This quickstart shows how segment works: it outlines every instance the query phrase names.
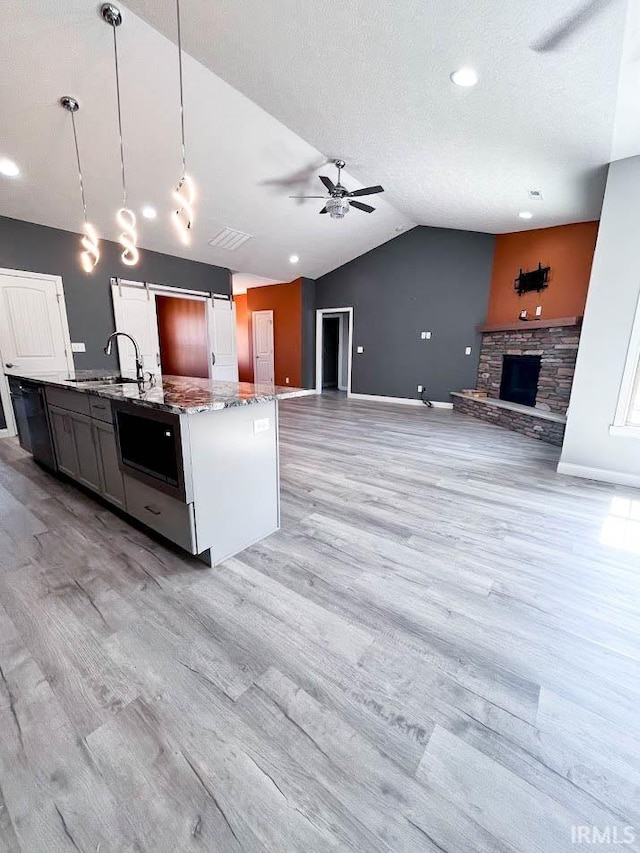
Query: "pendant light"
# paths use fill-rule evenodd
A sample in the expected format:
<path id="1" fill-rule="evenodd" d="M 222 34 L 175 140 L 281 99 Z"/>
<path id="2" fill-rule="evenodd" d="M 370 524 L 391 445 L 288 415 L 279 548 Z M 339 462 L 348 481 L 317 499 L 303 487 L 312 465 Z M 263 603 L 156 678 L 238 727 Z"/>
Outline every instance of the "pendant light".
<path id="1" fill-rule="evenodd" d="M 192 179 L 186 172 L 186 156 L 184 110 L 183 76 L 180 9 L 180 0 L 176 0 L 178 51 L 179 67 L 180 110 L 181 124 L 182 159 L 182 176 L 176 188 L 173 192 L 173 197 L 178 206 L 173 216 L 174 221 L 178 235 L 184 244 L 189 244 L 191 231 L 194 219 L 195 195 L 195 185 Z"/>
<path id="2" fill-rule="evenodd" d="M 123 250 L 121 257 L 123 263 L 128 266 L 134 266 L 139 261 L 139 252 L 137 246 L 136 216 L 132 210 L 127 207 L 127 198 L 125 164 L 121 114 L 121 107 L 119 73 L 117 41 L 117 28 L 122 24 L 122 16 L 120 11 L 114 4 L 106 3 L 101 6 L 101 13 L 103 20 L 113 28 L 116 88 L 118 121 L 123 198 L 123 204 L 116 214 L 117 225 L 122 229 L 119 240 Z"/>
<path id="3" fill-rule="evenodd" d="M 80 255 L 81 266 L 86 273 L 91 273 L 100 260 L 99 240 L 95 227 L 87 220 L 87 210 L 83 179 L 75 119 L 75 114 L 79 109 L 79 103 L 74 97 L 64 96 L 60 100 L 60 105 L 70 113 L 74 139 L 84 220 L 83 227 L 83 235 L 81 239 L 81 243 L 83 250 Z"/>

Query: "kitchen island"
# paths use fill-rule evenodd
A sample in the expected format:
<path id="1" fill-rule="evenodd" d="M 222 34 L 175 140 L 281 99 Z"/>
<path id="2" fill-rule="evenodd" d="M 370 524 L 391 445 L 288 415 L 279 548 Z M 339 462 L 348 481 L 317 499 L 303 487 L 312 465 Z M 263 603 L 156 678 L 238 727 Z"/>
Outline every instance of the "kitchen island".
<path id="1" fill-rule="evenodd" d="M 307 395 L 315 392 L 296 388 L 215 381 L 190 377 L 162 376 L 154 385 L 142 384 L 118 376 L 79 371 L 74 374 L 19 375 L 11 377 L 10 384 L 22 445 L 33 452 L 35 458 L 101 496 L 114 506 L 213 566 L 278 530 L 280 521 L 278 439 L 278 400 Z M 30 419 L 18 415 L 29 399 Z M 50 453 L 42 451 L 50 435 Z M 29 434 L 38 435 L 37 450 Z"/>

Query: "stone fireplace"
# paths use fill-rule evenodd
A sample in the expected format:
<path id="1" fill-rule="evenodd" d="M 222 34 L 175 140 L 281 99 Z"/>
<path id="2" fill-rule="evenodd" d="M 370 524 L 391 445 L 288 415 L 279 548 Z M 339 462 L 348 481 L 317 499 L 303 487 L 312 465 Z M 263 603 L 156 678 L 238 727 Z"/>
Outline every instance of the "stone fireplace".
<path id="1" fill-rule="evenodd" d="M 562 443 L 580 335 L 580 318 L 575 317 L 556 320 L 539 320 L 480 327 L 482 340 L 476 389 L 486 396 L 478 398 L 454 393 L 454 408 L 469 414 L 556 444 Z"/>
<path id="2" fill-rule="evenodd" d="M 477 388 L 487 392 L 489 397 L 500 398 L 500 391 L 503 374 L 503 357 L 512 355 L 521 356 L 534 356 L 540 358 L 540 367 L 534 406 L 540 409 L 565 415 L 568 407 L 580 335 L 579 325 L 530 328 L 532 324 L 521 322 L 520 327 L 504 330 L 483 332 L 477 383 Z"/>

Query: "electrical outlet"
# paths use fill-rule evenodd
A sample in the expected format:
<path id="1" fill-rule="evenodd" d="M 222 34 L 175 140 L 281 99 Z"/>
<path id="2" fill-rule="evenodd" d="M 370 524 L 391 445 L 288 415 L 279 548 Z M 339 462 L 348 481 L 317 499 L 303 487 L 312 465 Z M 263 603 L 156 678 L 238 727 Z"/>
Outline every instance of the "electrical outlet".
<path id="1" fill-rule="evenodd" d="M 288 376 L 285 379 L 285 383 L 288 384 L 289 384 L 290 380 Z"/>
<path id="2" fill-rule="evenodd" d="M 253 424 L 253 428 L 254 434 L 268 431 L 270 427 L 270 423 L 269 418 L 260 419 L 254 420 Z"/>
<path id="3" fill-rule="evenodd" d="M 358 346 L 357 348 L 357 352 L 358 354 L 362 354 L 364 351 L 364 347 L 362 346 Z"/>
<path id="4" fill-rule="evenodd" d="M 418 385 L 417 388 L 418 393 L 422 393 L 423 391 L 423 387 L 422 385 Z"/>
<path id="5" fill-rule="evenodd" d="M 82 353 L 86 352 L 86 347 L 84 342 L 71 342 L 71 348 L 72 352 L 77 353 Z"/>
<path id="6" fill-rule="evenodd" d="M 465 349 L 465 355 L 469 356 L 472 352 L 472 347 L 468 346 Z"/>
<path id="7" fill-rule="evenodd" d="M 431 338 L 431 332 L 429 331 L 422 331 L 421 334 L 421 339 L 424 340 L 430 340 Z"/>
<path id="8" fill-rule="evenodd" d="M 542 306 L 537 306 L 536 309 L 536 316 L 541 316 L 542 314 Z"/>

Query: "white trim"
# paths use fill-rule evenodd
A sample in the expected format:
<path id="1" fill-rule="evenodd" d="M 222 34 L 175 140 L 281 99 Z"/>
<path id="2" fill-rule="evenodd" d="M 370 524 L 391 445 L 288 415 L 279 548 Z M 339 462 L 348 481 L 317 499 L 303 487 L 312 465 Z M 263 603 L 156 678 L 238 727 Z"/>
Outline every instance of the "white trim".
<path id="1" fill-rule="evenodd" d="M 421 406 L 428 409 L 428 405 L 424 403 L 421 399 L 393 397 L 392 396 L 372 395 L 356 393 L 351 393 L 351 398 L 374 402 L 393 403 L 402 405 Z M 433 408 L 448 409 L 453 409 L 453 404 L 448 402 L 430 401 Z"/>
<path id="2" fill-rule="evenodd" d="M 609 435 L 613 437 L 617 437 L 635 439 L 640 439 L 640 426 L 638 426 L 627 424 L 619 426 L 614 424 L 609 427 Z"/>
<path id="3" fill-rule="evenodd" d="M 323 327 L 323 316 L 331 314 L 338 314 L 347 313 L 349 318 L 348 352 L 347 385 L 346 389 L 347 397 L 355 396 L 351 392 L 352 384 L 353 329 L 354 322 L 353 311 L 353 307 L 342 307 L 336 308 L 317 309 L 316 313 L 316 393 L 322 394 L 322 349 Z"/>
<path id="4" fill-rule="evenodd" d="M 639 295 L 635 313 L 632 331 L 627 350 L 623 375 L 614 420 L 612 427 L 627 427 L 630 415 L 634 392 L 640 385 L 640 295 Z"/>
<path id="5" fill-rule="evenodd" d="M 561 474 L 590 480 L 634 487 L 640 487 L 640 475 L 630 474 L 615 471 L 607 469 L 594 468 L 578 465 L 572 463 L 560 462 L 557 467 L 557 472 Z"/>

